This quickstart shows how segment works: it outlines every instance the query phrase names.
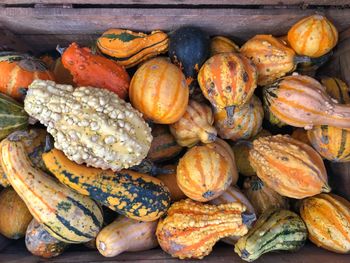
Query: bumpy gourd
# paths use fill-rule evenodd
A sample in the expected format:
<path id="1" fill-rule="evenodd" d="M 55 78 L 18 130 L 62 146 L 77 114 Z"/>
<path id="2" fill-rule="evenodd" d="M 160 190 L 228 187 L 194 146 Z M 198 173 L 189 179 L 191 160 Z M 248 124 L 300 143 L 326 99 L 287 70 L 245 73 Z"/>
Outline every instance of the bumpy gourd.
<path id="1" fill-rule="evenodd" d="M 212 38 L 210 44 L 210 50 L 211 56 L 221 53 L 232 52 L 239 52 L 239 47 L 230 39 L 226 37 L 222 36 L 216 36 Z"/>
<path id="2" fill-rule="evenodd" d="M 320 194 L 303 200 L 300 209 L 300 214 L 306 225 L 309 233 L 309 239 L 318 246 L 337 253 L 350 253 L 350 202 L 339 196 L 332 194 Z"/>
<path id="3" fill-rule="evenodd" d="M 252 144 L 250 141 L 242 140 L 237 141 L 232 147 L 234 154 L 235 158 L 235 162 L 237 166 L 237 169 L 239 173 L 245 176 L 252 176 L 256 175 L 256 174 L 255 170 L 251 167 L 249 160 L 249 152 L 252 146 Z"/>
<path id="4" fill-rule="evenodd" d="M 268 186 L 283 196 L 300 199 L 318 194 L 322 192 L 329 192 L 330 190 L 327 181 L 327 173 L 322 159 L 316 151 L 308 145 L 293 139 L 286 135 L 277 135 L 273 136 L 264 137 L 254 140 L 252 149 L 250 150 L 249 157 L 250 164 L 256 171 L 259 178 Z"/>
<path id="5" fill-rule="evenodd" d="M 301 218 L 296 214 L 287 210 L 268 210 L 258 219 L 253 228 L 249 230 L 248 234 L 239 239 L 235 246 L 235 252 L 245 261 L 251 262 L 257 259 L 262 255 L 268 252 L 284 250 L 287 251 L 295 251 L 301 248 L 304 244 L 307 238 L 307 230 L 305 225 Z"/>
<path id="6" fill-rule="evenodd" d="M 152 138 L 150 129 L 143 119 L 141 114 L 136 110 L 132 108 L 130 104 L 123 101 L 115 94 L 106 90 L 89 87 L 79 87 L 74 90 L 72 86 L 68 85 L 59 85 L 49 81 L 35 81 L 30 86 L 25 101 L 25 110 L 33 117 L 37 119 L 47 127 L 47 131 L 55 138 L 55 147 L 61 150 L 66 154 L 68 158 L 80 164 L 85 163 L 90 166 L 106 169 L 111 169 L 115 171 L 133 166 L 138 164 L 145 158 L 150 147 Z"/>
<path id="7" fill-rule="evenodd" d="M 233 203 L 218 205 L 209 205 L 195 202 L 189 199 L 174 203 L 168 210 L 167 216 L 159 221 L 156 233 L 159 243 L 162 249 L 173 256 L 181 259 L 190 258 L 196 258 L 200 259 L 207 255 L 211 252 L 213 245 L 220 239 L 231 235 L 241 236 L 249 232 L 247 227 L 255 218 L 255 216 L 242 214 L 246 210 L 245 206 L 239 203 Z"/>
<path id="8" fill-rule="evenodd" d="M 190 147 L 194 145 L 200 141 L 203 143 L 208 143 L 212 142 L 216 140 L 217 133 L 216 129 L 212 126 L 214 122 L 214 119 L 211 108 L 205 104 L 201 104 L 191 99 L 185 113 L 180 120 L 175 123 L 170 125 L 170 130 L 176 139 L 177 143 L 182 146 Z"/>

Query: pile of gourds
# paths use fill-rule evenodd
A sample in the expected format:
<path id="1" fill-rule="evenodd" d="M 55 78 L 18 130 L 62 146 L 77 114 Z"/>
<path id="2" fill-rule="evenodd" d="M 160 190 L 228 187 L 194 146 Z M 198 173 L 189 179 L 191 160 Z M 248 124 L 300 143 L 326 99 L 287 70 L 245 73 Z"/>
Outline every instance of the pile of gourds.
<path id="1" fill-rule="evenodd" d="M 298 22 L 290 28 L 287 36 L 278 38 L 271 35 L 256 35 L 239 47 L 229 38 L 222 36 L 210 37 L 198 27 L 183 27 L 167 34 L 159 30 L 148 34 L 119 29 L 110 29 L 101 35 L 93 48 L 82 47 L 75 43 L 66 48 L 59 48 L 60 58 L 45 55 L 39 59 L 29 55 L 2 51 L 0 59 L 0 183 L 5 188 L 0 194 L 0 234 L 12 239 L 24 237 L 28 250 L 35 255 L 49 258 L 60 255 L 71 245 L 82 243 L 109 258 L 126 251 L 141 251 L 160 246 L 164 251 L 177 258 L 202 258 L 208 255 L 217 241 L 225 241 L 244 260 L 253 261 L 266 252 L 280 250 L 295 251 L 303 246 L 307 238 L 318 246 L 339 253 L 350 253 L 350 203 L 342 197 L 330 193 L 324 159 L 336 162 L 350 162 L 350 99 L 347 85 L 337 78 L 322 78 L 320 82 L 310 75 L 328 59 L 338 40 L 337 30 L 328 19 L 320 15 L 313 15 Z M 290 137 L 283 127 L 296 127 Z"/>

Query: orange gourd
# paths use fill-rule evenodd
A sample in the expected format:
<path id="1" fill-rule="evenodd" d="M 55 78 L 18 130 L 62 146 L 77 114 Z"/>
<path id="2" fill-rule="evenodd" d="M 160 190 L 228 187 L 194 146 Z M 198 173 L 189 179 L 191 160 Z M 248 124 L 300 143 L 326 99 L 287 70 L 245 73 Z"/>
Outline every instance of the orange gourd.
<path id="1" fill-rule="evenodd" d="M 210 50 L 211 56 L 221 53 L 230 52 L 239 52 L 239 46 L 235 44 L 232 40 L 226 37 L 222 36 L 216 36 L 212 38 L 210 44 Z"/>

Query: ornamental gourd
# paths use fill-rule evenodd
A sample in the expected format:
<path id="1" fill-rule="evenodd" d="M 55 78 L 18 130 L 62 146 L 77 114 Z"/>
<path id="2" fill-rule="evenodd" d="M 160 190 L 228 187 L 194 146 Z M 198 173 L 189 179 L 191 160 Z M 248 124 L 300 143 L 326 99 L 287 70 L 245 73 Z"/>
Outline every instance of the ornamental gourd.
<path id="1" fill-rule="evenodd" d="M 90 166 L 106 169 L 119 170 L 139 164 L 146 156 L 150 146 L 152 138 L 150 128 L 142 118 L 142 115 L 129 104 L 122 100 L 115 94 L 107 90 L 90 87 L 81 87 L 74 89 L 69 85 L 59 85 L 53 82 L 47 81 L 35 81 L 30 86 L 25 101 L 25 110 L 33 117 L 37 119 L 47 127 L 47 131 L 55 138 L 55 147 L 61 150 L 66 154 L 68 158 L 80 164 L 85 163 Z"/>
<path id="2" fill-rule="evenodd" d="M 350 128 L 350 105 L 342 105 L 335 102 L 327 93 L 324 87 L 317 81 L 311 77 L 299 75 L 294 75 L 292 76 L 288 76 L 281 79 L 272 85 L 264 88 L 264 99 L 266 99 L 269 110 L 280 120 L 291 126 L 298 127 L 303 127 L 306 129 L 310 129 L 314 126 L 319 125 L 329 125 L 341 128 Z"/>
<path id="3" fill-rule="evenodd" d="M 299 141 L 309 145 L 312 146 L 309 139 L 308 138 L 307 131 L 305 129 L 301 128 L 298 128 L 294 130 L 291 135 L 292 138 Z"/>
<path id="4" fill-rule="evenodd" d="M 249 230 L 248 234 L 239 239 L 235 246 L 235 252 L 245 261 L 251 262 L 257 259 L 262 255 L 268 252 L 285 250 L 286 251 L 295 251 L 301 248 L 304 244 L 307 238 L 307 230 L 305 225 L 301 218 L 296 214 L 287 210 L 272 210 L 267 211 L 258 219 L 253 228 Z"/>
<path id="5" fill-rule="evenodd" d="M 298 54 L 313 57 L 319 57 L 327 53 L 337 44 L 338 38 L 338 34 L 337 30 L 333 24 L 324 16 L 317 14 L 305 18 L 299 21 L 291 27 L 288 33 L 288 43 Z"/>
<path id="6" fill-rule="evenodd" d="M 306 225 L 309 233 L 309 239 L 319 247 L 338 253 L 350 253 L 350 231 L 349 227 L 350 223 L 350 202 L 341 197 L 334 194 L 321 194 L 303 200 L 300 209 L 300 214 Z"/>
<path id="7" fill-rule="evenodd" d="M 167 34 L 159 30 L 153 31 L 148 35 L 141 32 L 135 32 L 123 29 L 109 29 L 100 36 L 97 40 L 97 47 L 102 53 L 116 60 L 118 64 L 128 68 L 135 66 L 146 60 L 156 56 L 159 54 L 164 53 L 168 50 L 169 39 Z"/>
<path id="8" fill-rule="evenodd" d="M 286 135 L 277 135 L 259 138 L 253 141 L 253 146 L 249 154 L 249 162 L 256 171 L 259 178 L 269 187 L 278 193 L 283 196 L 300 199 L 318 194 L 322 192 L 330 192 L 327 180 L 327 173 L 322 159 L 316 151 L 308 145 L 293 139 Z"/>
<path id="9" fill-rule="evenodd" d="M 211 205 L 195 202 L 189 199 L 187 199 L 175 203 L 170 207 L 165 218 L 160 219 L 157 227 L 156 234 L 160 245 L 163 250 L 173 256 L 181 259 L 190 258 L 200 259 L 212 252 L 212 248 L 219 239 L 229 236 L 242 236 L 248 232 L 248 227 L 256 217 L 250 214 L 244 214 L 245 206 L 239 203 L 232 203 L 217 205 Z"/>
<path id="10" fill-rule="evenodd" d="M 217 136 L 217 130 L 212 126 L 214 122 L 214 117 L 211 108 L 205 104 L 201 104 L 191 99 L 185 113 L 180 120 L 175 123 L 170 125 L 170 130 L 179 145 L 184 146 L 190 147 L 194 145 L 200 141 L 203 143 L 209 143 L 215 141 Z"/>
<path id="11" fill-rule="evenodd" d="M 93 54 L 90 49 L 86 47 L 82 48 L 75 43 L 72 43 L 62 54 L 62 58 L 61 58 L 63 66 L 70 71 L 74 81 L 77 86 L 89 86 L 109 90 L 117 94 L 121 99 L 125 99 L 127 97 L 130 79 L 129 75 L 124 68 L 115 62 L 97 54 Z"/>
<path id="12" fill-rule="evenodd" d="M 163 168 L 165 168 L 173 171 L 171 172 L 158 175 L 157 174 L 157 178 L 163 182 L 169 190 L 172 202 L 181 200 L 186 198 L 186 196 L 182 191 L 178 185 L 177 183 L 176 172 L 176 165 L 168 165 Z"/>
<path id="13" fill-rule="evenodd" d="M 153 58 L 141 65 L 133 76 L 130 86 L 129 95 L 131 103 L 134 107 L 144 114 L 145 117 L 156 123 L 163 124 L 169 124 L 174 123 L 180 119 L 183 115 L 185 113 L 189 97 L 189 90 L 184 75 L 181 70 L 165 58 Z"/>
<path id="14" fill-rule="evenodd" d="M 216 36 L 212 38 L 210 44 L 210 52 L 211 56 L 213 56 L 220 53 L 233 52 L 239 52 L 239 46 L 235 44 L 232 40 L 226 37 L 222 36 Z"/>
<path id="15" fill-rule="evenodd" d="M 249 152 L 252 146 L 252 144 L 250 141 L 242 140 L 237 141 L 232 147 L 234 154 L 235 158 L 235 162 L 239 173 L 245 176 L 253 176 L 257 174 L 250 164 L 249 159 Z"/>

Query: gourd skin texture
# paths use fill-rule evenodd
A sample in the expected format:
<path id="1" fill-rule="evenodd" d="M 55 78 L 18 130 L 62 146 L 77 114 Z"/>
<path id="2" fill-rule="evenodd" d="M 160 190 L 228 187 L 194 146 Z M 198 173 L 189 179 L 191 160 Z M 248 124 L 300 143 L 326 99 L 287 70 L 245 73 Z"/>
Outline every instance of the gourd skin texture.
<path id="1" fill-rule="evenodd" d="M 53 82 L 39 81 L 35 81 L 30 86 L 25 101 L 25 110 L 33 117 L 39 120 L 43 125 L 47 126 L 47 131 L 55 138 L 55 147 L 65 153 L 68 158 L 80 164 L 85 163 L 90 166 L 106 169 L 111 169 L 115 171 L 130 167 L 138 164 L 145 158 L 150 147 L 152 138 L 150 128 L 143 119 L 141 114 L 128 103 L 122 100 L 115 94 L 103 89 L 88 87 L 81 87 L 74 89 L 69 85 L 60 85 Z"/>
<path id="2" fill-rule="evenodd" d="M 96 244 L 97 248 L 102 255 L 106 257 L 113 257 L 118 255 L 124 252 L 135 252 L 140 251 L 149 250 L 158 246 L 158 242 L 155 234 L 157 226 L 158 221 L 147 222 L 143 222 L 131 219 L 122 216 L 119 217 L 113 222 L 101 230 L 96 239 Z"/>
<path id="3" fill-rule="evenodd" d="M 135 66 L 146 60 L 156 56 L 159 54 L 164 53 L 168 50 L 169 40 L 167 34 L 161 31 L 153 31 L 148 35 L 141 32 L 134 32 L 129 30 L 119 29 L 110 29 L 105 32 L 97 40 L 97 46 L 102 53 L 115 59 L 119 64 L 128 68 Z"/>
<path id="4" fill-rule="evenodd" d="M 293 139 L 286 135 L 277 135 L 273 136 L 264 137 L 254 140 L 252 149 L 250 150 L 249 157 L 250 164 L 256 171 L 259 178 L 269 187 L 283 196 L 300 199 L 318 194 L 322 192 L 330 192 L 327 180 L 327 173 L 323 161 L 316 151 L 308 145 Z"/>
<path id="5" fill-rule="evenodd" d="M 190 258 L 195 258 L 200 259 L 207 255 L 211 252 L 212 248 L 219 239 L 232 235 L 241 236 L 247 233 L 248 229 L 243 219 L 244 215 L 242 213 L 246 210 L 245 206 L 239 203 L 232 203 L 215 206 L 195 202 L 189 199 L 187 199 L 175 203 L 170 207 L 165 218 L 160 219 L 157 228 L 156 234 L 160 245 L 163 250 L 173 256 L 181 259 Z"/>
<path id="6" fill-rule="evenodd" d="M 102 225 L 103 219 L 102 213 L 98 205 L 88 197 L 79 194 L 67 187 L 62 185 L 39 169 L 33 167 L 27 155 L 23 142 L 19 141 L 12 141 L 8 138 L 1 143 L 1 160 L 2 166 L 7 175 L 9 181 L 14 189 L 24 202 L 35 219 L 54 237 L 61 241 L 68 243 L 81 243 L 86 242 L 95 237 L 98 233 Z"/>
<path id="7" fill-rule="evenodd" d="M 239 52 L 239 47 L 233 41 L 226 37 L 222 36 L 216 36 L 211 39 L 210 48 L 210 52 L 212 57 L 213 56 L 220 53 L 233 52 Z"/>
<path id="8" fill-rule="evenodd" d="M 306 225 L 309 233 L 309 239 L 318 246 L 337 253 L 350 253 L 350 203 L 342 197 L 332 194 L 321 194 L 304 200 L 303 199 L 300 209 L 300 214 Z"/>
<path id="9" fill-rule="evenodd" d="M 307 238 L 307 230 L 305 224 L 297 214 L 287 210 L 272 210 L 267 211 L 258 219 L 253 228 L 249 230 L 248 234 L 239 239 L 235 246 L 235 252 L 245 261 L 251 262 L 259 258 L 261 255 L 271 251 L 285 250 L 290 251 L 295 251 L 301 248 L 304 244 Z"/>
<path id="10" fill-rule="evenodd" d="M 116 173 L 110 170 L 103 171 L 102 169 L 90 168 L 83 165 L 79 165 L 71 161 L 60 151 L 55 148 L 50 151 L 43 154 L 43 159 L 48 169 L 59 181 L 83 195 L 87 195 L 113 210 L 128 217 L 139 220 L 146 221 L 154 221 L 165 213 L 170 203 L 170 194 L 167 188 L 161 181 L 154 177 L 128 170 L 123 170 Z"/>

